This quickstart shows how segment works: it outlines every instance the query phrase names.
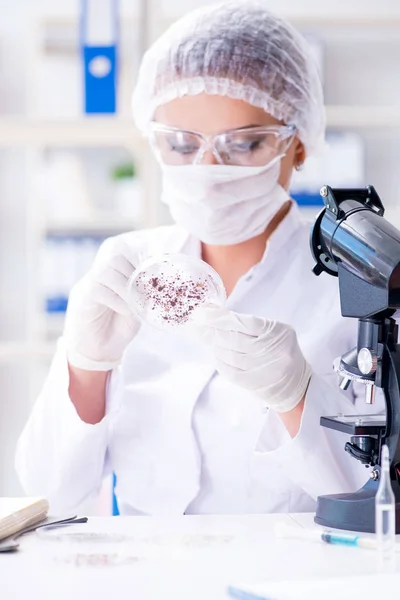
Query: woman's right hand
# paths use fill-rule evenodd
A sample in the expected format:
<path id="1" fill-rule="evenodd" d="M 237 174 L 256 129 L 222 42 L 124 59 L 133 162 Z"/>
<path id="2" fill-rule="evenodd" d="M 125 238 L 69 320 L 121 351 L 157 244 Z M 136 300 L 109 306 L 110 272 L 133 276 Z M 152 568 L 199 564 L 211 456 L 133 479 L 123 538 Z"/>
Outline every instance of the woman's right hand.
<path id="1" fill-rule="evenodd" d="M 72 290 L 69 299 L 64 331 L 68 362 L 73 367 L 88 371 L 109 371 L 117 367 L 127 346 L 140 330 L 140 321 L 128 304 L 128 282 L 139 262 L 143 257 L 141 252 L 129 246 L 124 235 L 105 240 L 101 247 L 92 268 Z"/>

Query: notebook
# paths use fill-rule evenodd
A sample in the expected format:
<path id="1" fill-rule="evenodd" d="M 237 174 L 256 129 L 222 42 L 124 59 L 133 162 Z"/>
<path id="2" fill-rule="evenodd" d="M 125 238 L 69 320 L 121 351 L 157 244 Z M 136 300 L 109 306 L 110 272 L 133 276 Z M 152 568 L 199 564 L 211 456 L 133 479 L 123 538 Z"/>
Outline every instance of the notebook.
<path id="1" fill-rule="evenodd" d="M 230 586 L 227 591 L 229 596 L 237 600 L 354 600 L 358 597 L 364 600 L 375 600 L 379 598 L 396 598 L 400 585 L 400 573 L 374 574 L 369 573 L 363 576 L 359 575 L 351 577 L 340 577 L 332 578 L 296 581 L 285 581 L 267 582 L 263 584 Z"/>
<path id="2" fill-rule="evenodd" d="M 28 527 L 35 525 L 46 518 L 49 510 L 49 505 L 48 501 L 42 498 L 0 498 L 0 540 L 4 539 L 17 534 L 22 530 Z"/>

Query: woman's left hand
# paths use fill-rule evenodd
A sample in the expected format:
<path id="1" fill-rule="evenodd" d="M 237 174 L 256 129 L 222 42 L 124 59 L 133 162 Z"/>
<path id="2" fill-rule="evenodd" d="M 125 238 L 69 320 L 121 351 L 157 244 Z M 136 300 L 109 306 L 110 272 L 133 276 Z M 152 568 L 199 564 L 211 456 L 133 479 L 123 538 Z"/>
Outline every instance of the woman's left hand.
<path id="1" fill-rule="evenodd" d="M 310 365 L 306 361 L 298 344 L 296 333 L 290 326 L 273 320 L 241 314 L 223 308 L 205 307 L 198 311 L 196 318 L 196 328 L 204 340 L 212 346 L 217 369 L 221 375 L 235 384 L 254 393 L 264 401 L 265 405 L 281 413 L 293 410 L 304 398 L 312 372 Z"/>

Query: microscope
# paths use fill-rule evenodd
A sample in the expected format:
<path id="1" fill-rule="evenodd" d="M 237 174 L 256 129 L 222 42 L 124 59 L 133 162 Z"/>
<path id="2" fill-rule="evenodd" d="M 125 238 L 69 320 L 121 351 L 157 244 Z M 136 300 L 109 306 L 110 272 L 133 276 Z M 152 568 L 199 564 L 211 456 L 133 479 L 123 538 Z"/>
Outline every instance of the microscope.
<path id="1" fill-rule="evenodd" d="M 391 481 L 396 501 L 396 533 L 400 533 L 400 348 L 398 344 L 398 327 L 393 315 L 400 306 L 400 232 L 384 218 L 384 207 L 373 186 L 359 189 L 335 189 L 325 186 L 320 190 L 325 206 L 313 225 L 310 242 L 316 264 L 313 270 L 317 276 L 324 272 L 338 278 L 342 316 L 358 318 L 358 338 L 356 347 L 334 361 L 334 369 L 339 375 L 341 389 L 346 390 L 352 382 L 364 383 L 366 403 L 374 403 L 376 387 L 383 390 L 386 406 L 386 415 L 346 416 L 345 415 L 321 417 L 321 426 L 346 433 L 350 438 L 344 449 L 356 460 L 371 468 L 369 479 L 362 488 L 353 493 L 327 495 L 318 497 L 315 522 L 326 527 L 365 532 L 375 532 L 375 496 L 379 483 L 382 445 L 388 445 L 391 465 Z"/>

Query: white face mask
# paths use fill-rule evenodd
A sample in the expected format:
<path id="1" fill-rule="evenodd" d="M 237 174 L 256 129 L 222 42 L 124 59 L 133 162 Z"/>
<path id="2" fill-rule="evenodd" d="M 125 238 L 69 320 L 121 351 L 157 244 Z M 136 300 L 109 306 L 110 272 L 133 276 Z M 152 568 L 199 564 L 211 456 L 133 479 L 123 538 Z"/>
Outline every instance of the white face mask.
<path id="1" fill-rule="evenodd" d="M 278 183 L 280 171 L 281 155 L 264 167 L 248 167 L 224 165 L 192 165 L 176 166 L 162 165 L 163 181 L 162 201 L 168 205 L 173 219 L 201 241 L 211 245 L 234 245 L 252 238 L 262 233 L 282 206 L 289 198 L 288 194 Z"/>

